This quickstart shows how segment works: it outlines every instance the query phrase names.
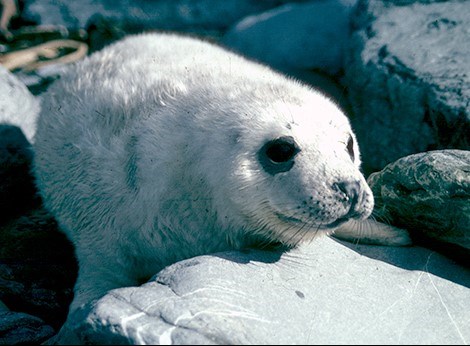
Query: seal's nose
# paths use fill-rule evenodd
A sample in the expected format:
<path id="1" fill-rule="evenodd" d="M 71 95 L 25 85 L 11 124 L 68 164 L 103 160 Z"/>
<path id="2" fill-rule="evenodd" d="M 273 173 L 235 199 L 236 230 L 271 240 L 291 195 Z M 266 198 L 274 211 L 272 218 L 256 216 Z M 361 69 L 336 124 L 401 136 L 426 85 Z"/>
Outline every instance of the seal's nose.
<path id="1" fill-rule="evenodd" d="M 361 190 L 360 187 L 360 183 L 357 181 L 344 181 L 333 184 L 334 189 L 341 193 L 342 197 L 342 200 L 350 205 L 350 208 L 347 216 L 352 217 L 356 214 L 355 208 L 358 203 L 359 198 L 359 194 Z"/>

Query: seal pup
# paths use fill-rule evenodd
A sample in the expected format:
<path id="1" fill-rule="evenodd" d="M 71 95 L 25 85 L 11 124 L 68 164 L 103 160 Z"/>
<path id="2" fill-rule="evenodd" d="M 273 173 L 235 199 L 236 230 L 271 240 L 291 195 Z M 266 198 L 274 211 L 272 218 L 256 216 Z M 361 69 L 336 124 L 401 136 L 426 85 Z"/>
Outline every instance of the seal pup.
<path id="1" fill-rule="evenodd" d="M 70 312 L 118 287 L 138 285 L 171 263 L 198 255 L 265 244 L 279 243 L 289 247 L 339 229 L 346 238 L 361 238 L 360 228 L 374 231 L 366 236 L 376 242 L 392 245 L 409 244 L 409 238 L 405 231 L 376 223 L 370 228 L 362 226 L 373 210 L 373 195 L 359 169 L 360 155 L 357 142 L 347 118 L 335 103 L 311 88 L 213 44 L 192 38 L 168 34 L 153 34 L 130 36 L 94 54 L 70 68 L 44 95 L 34 145 L 37 184 L 47 207 L 55 216 L 61 228 L 74 244 L 79 265 L 79 273 Z"/>

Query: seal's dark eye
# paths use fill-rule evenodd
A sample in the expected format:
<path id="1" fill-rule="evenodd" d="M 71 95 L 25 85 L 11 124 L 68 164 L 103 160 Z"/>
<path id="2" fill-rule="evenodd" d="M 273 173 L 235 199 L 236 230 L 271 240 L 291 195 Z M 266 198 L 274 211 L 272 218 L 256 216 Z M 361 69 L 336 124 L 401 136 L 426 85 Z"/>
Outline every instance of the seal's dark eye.
<path id="1" fill-rule="evenodd" d="M 353 139 L 351 135 L 349 135 L 349 138 L 347 144 L 347 151 L 350 156 L 351 159 L 354 163 L 355 159 L 354 148 L 354 143 Z"/>
<path id="2" fill-rule="evenodd" d="M 284 138 L 280 138 L 273 141 L 269 142 L 266 148 L 266 156 L 274 162 L 279 163 L 285 162 L 291 160 L 296 153 L 296 148 L 294 144 Z"/>
<path id="3" fill-rule="evenodd" d="M 300 150 L 293 138 L 289 136 L 285 136 L 269 141 L 263 146 L 259 152 L 259 160 L 265 171 L 272 175 L 281 172 L 285 172 L 291 169 L 294 163 L 293 159 Z"/>

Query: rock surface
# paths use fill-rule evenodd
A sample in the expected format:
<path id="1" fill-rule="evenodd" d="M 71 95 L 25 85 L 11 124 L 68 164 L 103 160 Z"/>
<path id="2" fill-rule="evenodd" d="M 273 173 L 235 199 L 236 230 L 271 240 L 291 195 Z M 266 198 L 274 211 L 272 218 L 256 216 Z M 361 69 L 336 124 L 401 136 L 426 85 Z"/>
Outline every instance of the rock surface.
<path id="1" fill-rule="evenodd" d="M 239 22 L 222 37 L 221 42 L 227 46 L 245 55 L 287 72 L 292 69 L 299 69 L 308 70 L 315 69 L 331 74 L 336 74 L 343 70 L 344 56 L 344 51 L 348 41 L 350 20 L 350 14 L 357 0 L 326 0 L 324 1 L 314 1 L 298 4 L 289 4 L 255 15 L 248 16 Z"/>
<path id="2" fill-rule="evenodd" d="M 25 0 L 25 8 L 24 17 L 42 24 L 61 25 L 71 28 L 84 28 L 88 26 L 93 17 L 100 16 L 132 31 L 154 29 L 206 33 L 218 36 L 233 23 L 250 14 L 260 12 L 287 2 L 282 0 L 226 0 L 222 1 L 216 0 L 162 0 L 158 1 L 138 0 L 134 1 L 116 0 L 103 0 L 99 1 L 87 0 L 78 2 L 73 0 Z"/>
<path id="3" fill-rule="evenodd" d="M 35 122 L 40 109 L 40 101 L 31 94 L 26 87 L 14 74 L 10 73 L 7 69 L 0 65 L 0 95 L 3 95 L 0 98 L 0 124 L 5 125 L 21 125 L 23 132 L 30 143 L 35 132 Z M 0 136 L 0 141 L 3 142 L 2 137 L 4 136 Z"/>
<path id="4" fill-rule="evenodd" d="M 177 263 L 160 272 L 153 280 L 141 286 L 116 289 L 74 316 L 73 332 L 69 330 L 59 342 L 75 342 L 129 344 L 459 344 L 470 342 L 470 312 L 468 308 L 470 297 L 470 271 L 434 252 L 420 247 L 399 248 L 348 244 L 324 237 L 300 248 L 286 253 L 254 250 L 246 252 L 230 252 L 198 257 Z"/>
<path id="5" fill-rule="evenodd" d="M 320 69 L 322 73 L 341 70 L 350 11 L 357 0 L 315 0 L 310 2 L 303 0 L 231 0 L 227 1 L 211 0 L 172 0 L 156 1 L 141 0 L 132 2 L 104 0 L 100 1 L 46 0 L 26 0 L 22 20 L 26 22 L 36 22 L 43 26 L 52 26 L 71 33 L 86 27 L 88 37 L 87 42 L 91 53 L 127 35 L 150 30 L 174 31 L 186 34 L 195 34 L 217 42 L 237 22 L 249 15 L 264 17 L 271 15 L 266 11 L 284 12 L 288 9 L 289 24 L 285 23 L 283 12 L 267 26 L 262 23 L 256 26 L 262 40 L 258 44 L 272 59 L 267 59 L 269 63 L 281 62 L 283 71 L 323 90 L 342 104 L 348 105 L 337 81 L 333 81 L 310 69 Z M 20 77 L 28 86 L 37 85 L 38 90 L 46 89 L 42 85 L 47 84 L 56 77 L 50 70 L 21 73 Z M 233 43 L 232 48 L 236 48 L 237 43 L 247 39 L 252 48 L 257 44 L 250 36 L 252 31 L 234 29 L 236 41 L 225 43 Z M 246 49 L 241 49 L 242 53 L 252 56 Z M 279 41 L 279 33 L 283 33 L 284 40 Z M 285 64 L 284 58 L 291 60 L 291 64 Z M 274 40 L 274 45 L 267 45 Z M 271 33 L 266 30 L 276 30 Z M 331 45 L 332 40 L 337 43 Z"/>
<path id="6" fill-rule="evenodd" d="M 388 165 L 381 171 L 369 176 L 368 182 L 372 189 L 376 200 L 375 212 L 379 216 L 393 224 L 436 240 L 454 244 L 467 250 L 467 259 L 470 259 L 470 151 L 456 150 L 439 150 L 411 155 L 400 159 L 393 163 Z"/>
<path id="7" fill-rule="evenodd" d="M 470 4 L 466 1 L 455 0 L 447 1 L 398 1 L 382 0 L 370 1 L 360 0 L 354 21 L 355 29 L 350 43 L 345 82 L 349 89 L 349 97 L 354 111 L 353 126 L 357 133 L 364 160 L 364 168 L 367 174 L 381 169 L 387 164 L 409 154 L 437 149 L 470 149 L 470 73 L 470 46 L 467 41 L 470 34 Z M 400 6 L 393 3 L 408 5 Z"/>
<path id="8" fill-rule="evenodd" d="M 39 344 L 51 338 L 55 333 L 53 328 L 45 324 L 41 319 L 24 313 L 8 311 L 0 311 L 0 345 L 36 344 Z"/>

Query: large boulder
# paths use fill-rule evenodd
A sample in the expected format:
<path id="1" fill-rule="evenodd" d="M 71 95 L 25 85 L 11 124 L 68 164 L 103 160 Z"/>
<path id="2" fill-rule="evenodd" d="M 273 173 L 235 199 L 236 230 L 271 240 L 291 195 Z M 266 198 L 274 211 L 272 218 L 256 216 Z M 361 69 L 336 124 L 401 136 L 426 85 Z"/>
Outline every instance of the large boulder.
<path id="1" fill-rule="evenodd" d="M 470 21 L 468 1 L 453 0 L 445 1 L 360 0 L 354 19 L 354 32 L 351 38 L 345 79 L 354 113 L 352 120 L 362 150 L 364 161 L 364 170 L 368 173 L 382 169 L 387 164 L 407 155 L 437 149 L 470 149 L 470 73 L 470 46 L 468 40 Z"/>
<path id="2" fill-rule="evenodd" d="M 397 226 L 408 229 L 411 233 L 419 238 L 453 244 L 452 250 L 454 255 L 460 250 L 462 256 L 468 260 L 470 259 L 470 151 L 458 150 L 439 150 L 411 155 L 400 159 L 388 165 L 382 171 L 369 175 L 368 182 L 373 191 L 376 201 L 375 212 L 377 216 Z"/>
<path id="3" fill-rule="evenodd" d="M 259 14 L 248 16 L 236 24 L 220 40 L 227 46 L 245 55 L 270 65 L 280 70 L 288 72 L 293 69 L 308 70 L 317 70 L 334 75 L 343 71 L 344 51 L 348 42 L 351 12 L 357 0 L 326 0 L 322 1 L 311 1 L 303 3 L 287 4 Z"/>
<path id="4" fill-rule="evenodd" d="M 345 51 L 347 46 L 350 32 L 350 18 L 357 0 L 315 0 L 302 2 L 290 3 L 256 14 L 247 16 L 228 29 L 219 42 L 226 47 L 247 57 L 266 64 L 288 75 L 304 82 L 316 88 L 334 100 L 345 110 L 349 110 L 350 106 L 345 93 L 345 88 L 338 83 L 344 72 Z"/>
<path id="5" fill-rule="evenodd" d="M 356 245 L 324 237 L 286 253 L 255 250 L 244 252 L 228 252 L 199 257 L 176 263 L 157 274 L 150 282 L 139 287 L 130 287 L 113 290 L 101 299 L 73 315 L 72 322 L 56 343 L 136 344 L 458 344 L 470 341 L 470 316 L 468 305 L 470 298 L 470 271 L 433 251 L 419 247 L 391 247 Z"/>

